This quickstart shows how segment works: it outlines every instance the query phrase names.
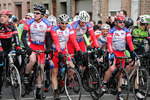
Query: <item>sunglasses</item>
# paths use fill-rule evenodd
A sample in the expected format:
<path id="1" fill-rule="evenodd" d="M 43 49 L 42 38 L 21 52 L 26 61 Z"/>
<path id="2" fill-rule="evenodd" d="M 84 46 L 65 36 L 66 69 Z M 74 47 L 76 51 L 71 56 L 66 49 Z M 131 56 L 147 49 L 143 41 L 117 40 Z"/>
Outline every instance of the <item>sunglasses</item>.
<path id="1" fill-rule="evenodd" d="M 118 19 L 118 23 L 125 23 L 125 21 L 119 20 Z"/>
<path id="2" fill-rule="evenodd" d="M 31 19 L 29 17 L 25 17 L 25 19 Z"/>
<path id="3" fill-rule="evenodd" d="M 67 25 L 69 23 L 62 23 L 64 22 L 60 23 L 63 24 Z"/>
<path id="4" fill-rule="evenodd" d="M 38 15 L 42 13 L 39 12 L 34 12 L 34 14 Z"/>

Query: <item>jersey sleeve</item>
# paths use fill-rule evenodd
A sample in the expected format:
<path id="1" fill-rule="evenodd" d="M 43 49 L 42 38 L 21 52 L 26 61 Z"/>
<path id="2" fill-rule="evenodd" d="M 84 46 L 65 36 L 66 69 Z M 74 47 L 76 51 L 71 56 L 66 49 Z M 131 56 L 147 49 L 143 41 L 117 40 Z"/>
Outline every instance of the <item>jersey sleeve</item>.
<path id="1" fill-rule="evenodd" d="M 28 31 L 30 27 L 31 26 L 27 24 L 27 21 L 24 26 L 23 30 L 27 30 Z"/>
<path id="2" fill-rule="evenodd" d="M 89 32 L 90 36 L 91 34 L 91 38 L 93 41 L 94 45 L 96 48 L 99 47 L 98 40 L 97 40 L 92 26 L 88 21 L 87 26 L 87 28 Z"/>
<path id="3" fill-rule="evenodd" d="M 130 50 L 131 51 L 135 50 L 134 49 L 133 43 L 132 40 L 132 36 L 129 31 L 126 33 L 126 39 L 128 43 Z"/>
<path id="4" fill-rule="evenodd" d="M 59 43 L 59 38 L 56 31 L 55 30 L 54 31 L 52 27 L 51 31 L 51 35 L 55 45 L 56 49 L 58 53 L 61 52 L 60 41 Z"/>
<path id="5" fill-rule="evenodd" d="M 113 52 L 112 43 L 112 38 L 113 34 L 109 32 L 108 31 L 107 38 L 107 47 L 110 53 Z"/>

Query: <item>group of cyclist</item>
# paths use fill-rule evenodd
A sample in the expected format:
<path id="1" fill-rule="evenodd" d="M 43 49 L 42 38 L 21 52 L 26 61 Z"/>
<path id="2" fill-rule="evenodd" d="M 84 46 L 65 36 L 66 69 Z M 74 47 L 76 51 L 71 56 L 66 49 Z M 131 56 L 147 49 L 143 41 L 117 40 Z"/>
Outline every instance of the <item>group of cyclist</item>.
<path id="1" fill-rule="evenodd" d="M 92 26 L 89 22 L 90 18 L 89 14 L 85 11 L 80 11 L 78 16 L 74 20 L 73 22 L 70 22 L 70 18 L 67 14 L 63 14 L 59 15 L 57 24 L 57 18 L 52 15 L 50 16 L 46 15 L 46 9 L 43 5 L 35 4 L 33 8 L 35 13 L 30 13 L 26 14 L 25 19 L 20 21 L 20 23 L 17 28 L 13 23 L 9 22 L 10 18 L 12 17 L 12 13 L 8 10 L 1 10 L 0 13 L 0 57 L 4 53 L 8 54 L 12 50 L 13 46 L 12 44 L 15 43 L 15 47 L 17 55 L 21 55 L 21 48 L 25 48 L 27 53 L 29 56 L 29 62 L 26 67 L 25 72 L 23 83 L 25 84 L 29 84 L 29 74 L 32 68 L 36 61 L 36 56 L 34 50 L 41 50 L 46 52 L 39 55 L 41 61 L 37 61 L 41 64 L 41 67 L 44 71 L 45 58 L 45 54 L 50 54 L 54 50 L 54 55 L 50 63 L 52 74 L 52 83 L 54 91 L 54 100 L 60 100 L 58 89 L 58 82 L 57 78 L 58 72 L 58 64 L 59 60 L 65 59 L 63 54 L 74 54 L 74 50 L 76 51 L 78 56 L 82 56 L 84 51 L 85 53 L 88 49 L 93 51 L 93 48 L 97 48 L 99 52 L 103 52 L 102 51 L 101 47 L 107 44 L 107 48 L 109 51 L 109 62 L 114 64 L 109 66 L 109 68 L 105 73 L 104 79 L 102 83 L 102 94 L 108 91 L 106 86 L 107 82 L 117 67 L 119 67 L 115 65 L 119 62 L 119 59 L 116 59 L 115 56 L 125 56 L 126 44 L 128 44 L 129 48 L 130 55 L 133 60 L 126 68 L 128 73 L 136 66 L 136 62 L 132 67 L 136 57 L 138 59 L 138 54 L 143 52 L 144 47 L 140 47 L 135 45 L 134 46 L 132 41 L 138 41 L 139 44 L 142 45 L 142 43 L 140 43 L 140 39 L 135 39 L 131 36 L 148 37 L 148 31 L 150 27 L 150 15 L 142 15 L 139 17 L 140 25 L 134 27 L 130 30 L 127 28 L 125 26 L 126 17 L 122 14 L 115 16 L 114 21 L 114 27 L 112 28 L 107 24 L 103 24 L 100 31 L 98 27 L 97 28 Z M 3 62 L 1 58 L 0 59 L 0 98 L 2 98 L 2 86 L 3 82 L 2 80 Z M 39 92 L 41 88 L 39 86 L 36 91 L 36 98 L 39 99 L 41 94 Z M 135 86 L 137 94 L 140 100 L 143 98 L 138 89 L 138 86 Z M 69 60 L 70 66 L 75 67 L 70 56 Z M 119 95 L 117 95 L 117 100 L 124 100 L 121 95 Z M 85 35 L 88 30 L 90 37 L 86 40 Z M 125 67 L 125 61 L 126 60 L 122 59 L 122 66 Z M 119 94 L 121 93 L 121 89 L 119 87 L 118 92 Z M 40 78 L 38 83 L 41 84 Z M 89 43 L 84 41 L 90 41 Z M 22 61 L 23 63 L 23 58 Z"/>

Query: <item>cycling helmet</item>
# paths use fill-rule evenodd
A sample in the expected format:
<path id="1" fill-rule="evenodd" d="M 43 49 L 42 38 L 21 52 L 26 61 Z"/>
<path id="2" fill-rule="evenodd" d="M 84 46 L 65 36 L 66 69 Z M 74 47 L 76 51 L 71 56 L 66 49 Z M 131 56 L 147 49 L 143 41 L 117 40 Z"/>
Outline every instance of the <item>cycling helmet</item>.
<path id="1" fill-rule="evenodd" d="M 150 24 L 150 15 L 142 15 L 139 17 L 140 23 Z"/>
<path id="2" fill-rule="evenodd" d="M 134 24 L 133 20 L 130 18 L 126 18 L 125 23 L 125 27 L 128 28 Z"/>
<path id="3" fill-rule="evenodd" d="M 116 15 L 115 18 L 116 22 L 118 20 L 125 21 L 126 20 L 124 15 Z"/>
<path id="4" fill-rule="evenodd" d="M 65 14 L 61 14 L 61 16 L 60 14 L 58 19 L 59 23 L 64 21 L 69 22 L 69 16 Z"/>
<path id="5" fill-rule="evenodd" d="M 108 29 L 109 30 L 110 29 L 110 25 L 106 24 L 102 24 L 101 29 Z"/>
<path id="6" fill-rule="evenodd" d="M 11 11 L 7 10 L 3 9 L 5 10 L 1 10 L 0 12 L 0 16 L 1 14 L 8 15 L 9 19 L 10 17 L 11 19 L 12 15 Z"/>
<path id="7" fill-rule="evenodd" d="M 73 21 L 75 21 L 79 20 L 79 15 L 76 15 L 73 19 Z"/>
<path id="8" fill-rule="evenodd" d="M 84 11 L 80 11 L 79 14 L 79 20 L 83 22 L 89 22 L 90 21 L 90 17 L 88 13 L 87 12 L 83 10 Z"/>
<path id="9" fill-rule="evenodd" d="M 33 8 L 35 10 L 39 10 L 43 16 L 46 12 L 46 8 L 42 5 L 38 4 L 35 4 Z"/>
<path id="10" fill-rule="evenodd" d="M 57 24 L 57 21 L 55 16 L 51 15 L 47 18 L 50 22 L 51 26 L 53 26 Z"/>
<path id="11" fill-rule="evenodd" d="M 31 16 L 29 17 L 34 18 L 34 14 L 32 13 L 27 13 L 26 16 Z"/>

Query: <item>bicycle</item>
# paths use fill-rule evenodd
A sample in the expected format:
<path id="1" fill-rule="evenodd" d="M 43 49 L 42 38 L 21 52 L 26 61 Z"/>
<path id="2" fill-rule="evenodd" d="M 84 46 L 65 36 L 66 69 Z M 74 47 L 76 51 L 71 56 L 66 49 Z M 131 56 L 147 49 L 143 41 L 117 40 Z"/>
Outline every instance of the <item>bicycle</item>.
<path id="1" fill-rule="evenodd" d="M 19 72 L 17 68 L 14 64 L 15 57 L 16 55 L 16 51 L 13 50 L 9 52 L 8 57 L 5 56 L 8 54 L 3 53 L 2 57 L 4 60 L 4 64 L 2 76 L 3 77 L 2 80 L 3 78 L 3 83 L 5 83 L 5 86 L 8 87 L 8 85 L 11 86 L 13 96 L 15 100 L 21 100 L 21 90 L 22 92 L 21 87 L 21 81 Z M 6 68 L 6 63 L 10 63 L 8 65 L 8 68 Z M 7 62 L 7 58 L 8 60 L 10 62 Z"/>
<path id="2" fill-rule="evenodd" d="M 69 60 L 70 54 L 65 54 L 65 59 L 66 57 L 65 61 L 65 65 L 63 62 L 64 61 L 59 61 L 58 63 L 59 67 L 58 74 L 58 79 L 62 80 L 63 82 L 64 80 L 64 86 L 65 92 L 67 96 L 68 99 L 71 100 L 79 100 L 81 99 L 82 87 L 81 79 L 79 74 L 77 70 L 69 65 Z"/>
<path id="3" fill-rule="evenodd" d="M 125 68 L 123 68 L 121 59 L 122 60 L 123 59 L 129 59 L 129 57 L 118 57 L 116 56 L 114 57 L 119 59 L 119 64 L 116 64 L 120 66 L 113 72 L 115 73 L 112 73 L 112 74 L 106 85 L 108 89 L 108 93 L 115 95 L 117 95 L 115 94 L 119 95 L 118 93 L 118 89 L 121 89 L 121 93 L 122 97 L 126 100 L 128 100 L 129 95 L 129 91 L 130 87 L 128 86 L 130 86 L 129 81 L 129 79 L 127 71 L 126 72 Z M 122 81 L 124 79 L 127 81 Z M 102 92 L 101 97 L 103 94 Z M 100 73 L 102 74 L 104 73 Z M 101 75 L 103 76 L 105 75 Z"/>
<path id="4" fill-rule="evenodd" d="M 90 92 L 90 94 L 94 100 L 96 99 L 96 100 L 100 98 L 101 90 L 101 82 L 99 73 L 93 63 L 93 59 L 91 59 L 91 56 L 95 56 L 95 54 L 92 54 L 99 51 L 96 49 L 92 51 L 88 50 L 87 52 L 84 52 L 84 56 L 82 57 L 80 58 L 82 59 L 78 59 L 78 57 L 75 57 L 76 62 L 75 63 L 76 67 L 79 72 L 81 77 L 82 77 L 82 84 L 84 88 L 87 92 Z M 85 70 L 83 69 L 81 71 L 80 66 L 82 66 L 83 67 L 84 65 L 85 64 Z M 84 64 L 82 63 L 84 62 Z M 85 63 L 86 62 L 86 65 Z"/>
<path id="5" fill-rule="evenodd" d="M 25 97 L 23 96 L 28 95 L 31 91 L 35 91 L 33 92 L 34 98 L 34 100 L 36 100 L 36 91 L 38 87 L 42 88 L 40 90 L 40 95 L 41 93 L 40 98 L 40 100 L 44 100 L 45 97 L 44 96 L 45 80 L 45 77 L 43 69 L 41 67 L 39 62 L 37 61 L 39 60 L 38 57 L 40 54 L 41 53 L 46 53 L 44 51 L 38 50 L 34 50 L 32 51 L 36 53 L 36 62 L 31 71 L 30 70 L 29 79 L 29 84 L 26 84 L 22 83 L 23 87 L 22 85 L 23 90 L 22 97 Z M 41 85 L 39 85 L 38 80 L 39 77 L 42 81 L 41 80 Z"/>

